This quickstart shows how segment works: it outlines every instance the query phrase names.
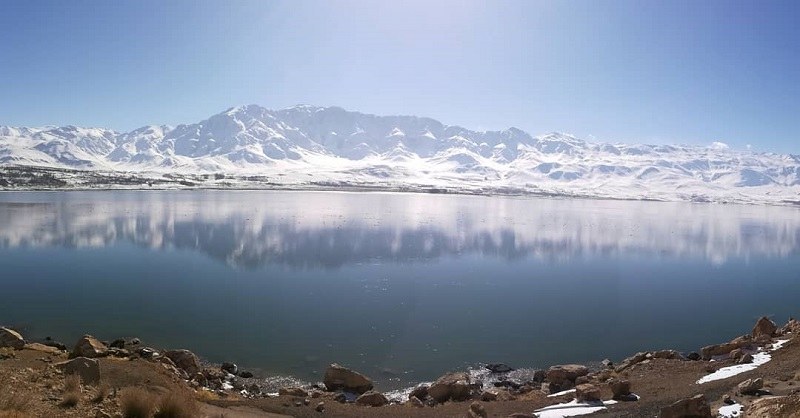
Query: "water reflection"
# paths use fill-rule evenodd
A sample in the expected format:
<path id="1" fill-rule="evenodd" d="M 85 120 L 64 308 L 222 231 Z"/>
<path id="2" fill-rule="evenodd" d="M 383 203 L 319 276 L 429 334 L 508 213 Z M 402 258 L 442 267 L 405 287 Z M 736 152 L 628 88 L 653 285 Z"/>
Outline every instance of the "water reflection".
<path id="1" fill-rule="evenodd" d="M 800 212 L 796 208 L 779 207 L 614 201 L 566 200 L 405 194 L 305 192 L 210 192 L 120 192 L 8 193 L 0 195 L 0 244 L 3 248 L 26 247 L 102 247 L 127 242 L 156 249 L 173 248 L 195 250 L 239 268 L 254 268 L 267 264 L 281 264 L 298 268 L 335 268 L 350 264 L 375 261 L 410 262 L 471 253 L 506 259 L 534 258 L 561 263 L 579 258 L 636 254 L 660 257 L 700 258 L 719 265 L 730 259 L 760 256 L 782 258 L 797 254 L 800 237 Z"/>

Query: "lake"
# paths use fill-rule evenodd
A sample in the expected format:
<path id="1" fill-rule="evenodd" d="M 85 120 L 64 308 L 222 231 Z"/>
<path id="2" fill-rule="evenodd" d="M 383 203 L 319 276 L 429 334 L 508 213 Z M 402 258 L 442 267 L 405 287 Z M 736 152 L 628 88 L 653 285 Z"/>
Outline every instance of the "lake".
<path id="1" fill-rule="evenodd" d="M 105 340 L 137 336 L 149 345 L 190 349 L 211 362 L 232 361 L 263 376 L 291 376 L 307 381 L 319 381 L 327 363 L 338 362 L 371 376 L 382 391 L 436 378 L 444 372 L 495 362 L 533 368 L 568 362 L 617 361 L 637 351 L 672 348 L 686 352 L 748 332 L 757 317 L 769 314 L 779 323 L 800 312 L 800 210 L 790 207 L 382 193 L 257 191 L 90 191 L 86 192 L 0 192 L 0 321 L 38 339 L 48 335 L 70 345 L 86 332 Z"/>

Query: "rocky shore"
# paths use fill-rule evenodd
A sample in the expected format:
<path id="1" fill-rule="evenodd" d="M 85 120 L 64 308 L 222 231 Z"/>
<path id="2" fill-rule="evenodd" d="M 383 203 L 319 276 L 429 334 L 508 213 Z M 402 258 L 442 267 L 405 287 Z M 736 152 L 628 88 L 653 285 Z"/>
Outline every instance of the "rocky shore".
<path id="1" fill-rule="evenodd" d="M 597 366 L 574 364 L 555 365 L 546 369 L 518 371 L 506 364 L 488 364 L 481 370 L 455 371 L 405 391 L 380 393 L 369 377 L 340 364 L 330 364 L 317 384 L 274 388 L 231 362 L 209 365 L 188 349 L 164 350 L 148 346 L 137 338 L 102 341 L 88 334 L 70 346 L 48 339 L 33 343 L 11 328 L 0 327 L 0 417 L 81 416 L 104 418 L 129 416 L 125 392 L 137 387 L 152 395 L 151 416 L 215 416 L 238 417 L 312 416 L 362 416 L 555 417 L 586 415 L 596 416 L 725 417 L 751 416 L 756 417 L 800 416 L 800 364 L 800 323 L 792 318 L 782 328 L 766 317 L 760 318 L 751 331 L 728 342 L 706 346 L 696 352 L 682 353 L 671 349 L 637 353 L 617 363 L 607 359 Z M 179 394 L 193 406 L 189 415 L 164 415 L 166 394 Z M 72 375 L 79 377 L 79 384 L 69 383 Z M 159 407 L 155 399 L 163 399 Z"/>

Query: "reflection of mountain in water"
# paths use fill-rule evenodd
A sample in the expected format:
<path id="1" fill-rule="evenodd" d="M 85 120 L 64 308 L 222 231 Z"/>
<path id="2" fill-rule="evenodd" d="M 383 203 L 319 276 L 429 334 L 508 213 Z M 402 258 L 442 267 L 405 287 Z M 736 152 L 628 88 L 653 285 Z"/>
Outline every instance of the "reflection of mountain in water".
<path id="1" fill-rule="evenodd" d="M 800 240 L 800 212 L 795 208 L 614 201 L 560 200 L 402 194 L 373 194 L 274 192 L 138 192 L 97 192 L 62 194 L 9 194 L 0 196 L 0 247 L 58 246 L 67 247 L 106 246 L 125 241 L 153 248 L 196 249 L 235 266 L 254 267 L 272 262 L 297 267 L 334 267 L 373 260 L 404 262 L 473 253 L 509 259 L 528 257 L 565 261 L 578 257 L 632 253 L 651 256 L 698 257 L 720 264 L 730 258 L 758 256 L 783 257 L 797 253 Z"/>

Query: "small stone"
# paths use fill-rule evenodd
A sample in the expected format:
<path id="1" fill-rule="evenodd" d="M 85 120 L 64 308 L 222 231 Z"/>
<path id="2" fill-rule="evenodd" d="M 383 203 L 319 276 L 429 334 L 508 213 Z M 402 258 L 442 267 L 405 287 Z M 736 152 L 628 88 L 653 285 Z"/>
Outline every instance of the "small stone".
<path id="1" fill-rule="evenodd" d="M 304 389 L 297 387 L 291 387 L 289 388 L 280 388 L 279 391 L 279 395 L 284 396 L 306 397 L 309 394 Z"/>
<path id="2" fill-rule="evenodd" d="M 486 418 L 488 416 L 486 411 L 484 407 L 481 403 L 477 402 L 474 402 L 470 405 L 469 412 L 470 417 L 478 418 L 478 417 L 482 418 Z"/>
<path id="3" fill-rule="evenodd" d="M 200 362 L 196 355 L 190 351 L 185 349 L 180 349 L 178 350 L 169 350 L 164 353 L 165 356 L 174 362 L 175 366 L 180 369 L 185 371 L 186 373 L 193 374 L 200 370 Z"/>
<path id="4" fill-rule="evenodd" d="M 630 390 L 631 386 L 629 380 L 619 379 L 613 379 L 607 383 L 612 392 L 612 398 L 617 400 L 630 394 Z"/>
<path id="5" fill-rule="evenodd" d="M 416 386 L 409 394 L 409 399 L 413 397 L 415 397 L 421 400 L 427 399 L 428 395 L 429 386 L 425 384 L 423 384 Z"/>
<path id="6" fill-rule="evenodd" d="M 155 349 L 148 347 L 141 347 L 143 348 L 139 348 L 136 352 L 140 357 L 146 359 L 150 359 L 156 356 L 158 353 Z"/>
<path id="7" fill-rule="evenodd" d="M 513 371 L 514 369 L 507 365 L 502 363 L 492 363 L 486 365 L 486 369 L 493 373 L 505 373 Z"/>
<path id="8" fill-rule="evenodd" d="M 742 382 L 737 386 L 738 392 L 745 395 L 749 395 L 756 394 L 759 390 L 763 388 L 764 384 L 763 379 L 759 378 L 754 379 L 748 379 Z"/>
<path id="9" fill-rule="evenodd" d="M 725 394 L 722 399 L 724 404 L 729 405 L 731 405 L 735 403 L 735 402 L 729 394 Z"/>
<path id="10" fill-rule="evenodd" d="M 415 397 L 410 397 L 409 400 L 409 404 L 415 407 L 421 408 L 425 406 L 424 404 L 419 398 Z"/>
<path id="11" fill-rule="evenodd" d="M 753 362 L 753 358 L 752 354 L 748 353 L 744 353 L 737 361 L 737 364 L 748 364 Z"/>
<path id="12" fill-rule="evenodd" d="M 115 339 L 109 346 L 109 347 L 123 349 L 125 345 L 125 340 L 123 339 Z"/>
<path id="13" fill-rule="evenodd" d="M 494 391 L 492 391 L 486 390 L 488 391 L 483 391 L 481 394 L 481 400 L 485 402 L 487 402 L 496 401 L 498 397 L 498 393 Z"/>
<path id="14" fill-rule="evenodd" d="M 133 338 L 130 342 L 131 345 L 137 345 L 141 343 L 140 339 L 138 338 Z"/>
<path id="15" fill-rule="evenodd" d="M 94 385 L 100 382 L 100 368 L 97 360 L 83 357 L 78 357 L 65 362 L 55 364 L 55 367 L 63 370 L 65 375 L 77 374 L 84 384 Z"/>
<path id="16" fill-rule="evenodd" d="M 241 371 L 239 374 L 240 377 L 245 378 L 251 378 L 253 377 L 253 373 L 248 371 Z"/>
<path id="17" fill-rule="evenodd" d="M 309 398 L 307 398 L 303 400 L 303 404 L 307 406 L 310 405 L 310 401 L 311 402 Z"/>
<path id="18" fill-rule="evenodd" d="M 613 368 L 614 364 L 610 359 L 605 359 L 601 362 L 604 367 L 609 368 Z"/>
<path id="19" fill-rule="evenodd" d="M 238 366 L 236 364 L 229 362 L 223 362 L 221 366 L 221 370 L 225 371 L 231 374 L 236 375 L 238 370 Z"/>
<path id="20" fill-rule="evenodd" d="M 588 375 L 586 376 L 578 376 L 580 377 L 576 378 L 575 383 L 576 387 L 578 385 L 589 383 L 591 380 L 589 376 Z"/>
<path id="21" fill-rule="evenodd" d="M 577 386 L 576 387 L 576 398 L 578 402 L 595 402 L 600 400 L 600 389 L 594 385 L 590 384 L 582 384 Z"/>
<path id="22" fill-rule="evenodd" d="M 325 406 L 324 402 L 320 402 L 316 405 L 315 410 L 315 411 L 319 412 L 323 412 L 325 408 Z"/>
<path id="23" fill-rule="evenodd" d="M 387 405 L 389 402 L 385 395 L 379 392 L 373 391 L 368 391 L 358 397 L 355 402 L 358 405 L 376 407 Z"/>
<path id="24" fill-rule="evenodd" d="M 566 365 L 559 365 L 550 367 L 546 373 L 546 380 L 550 382 L 563 387 L 566 382 L 573 384 L 578 377 L 587 375 L 590 372 L 586 366 L 574 364 L 568 364 Z"/>
<path id="25" fill-rule="evenodd" d="M 685 357 L 689 360 L 693 361 L 697 361 L 701 359 L 701 355 L 699 353 L 695 352 L 691 352 Z"/>
<path id="26" fill-rule="evenodd" d="M 662 418 L 685 418 L 689 417 L 696 418 L 713 418 L 710 407 L 702 393 L 691 398 L 683 399 L 661 409 L 659 417 Z"/>
<path id="27" fill-rule="evenodd" d="M 333 398 L 334 401 L 341 403 L 345 403 L 347 400 L 347 396 L 343 393 L 337 393 Z"/>
<path id="28" fill-rule="evenodd" d="M 80 339 L 79 339 L 70 355 L 71 358 L 81 357 L 92 358 L 103 357 L 108 354 L 108 348 L 101 342 L 92 336 L 90 335 L 85 335 Z"/>
<path id="29" fill-rule="evenodd" d="M 324 377 L 323 381 L 328 391 L 333 391 L 341 389 L 360 394 L 367 392 L 373 388 L 373 382 L 365 376 L 352 370 L 334 363 L 327 368 Z"/>
<path id="30" fill-rule="evenodd" d="M 17 332 L 11 329 L 3 327 L 0 327 L 0 348 L 6 347 L 10 347 L 18 350 L 22 349 L 25 345 L 25 341 L 21 335 Z"/>

